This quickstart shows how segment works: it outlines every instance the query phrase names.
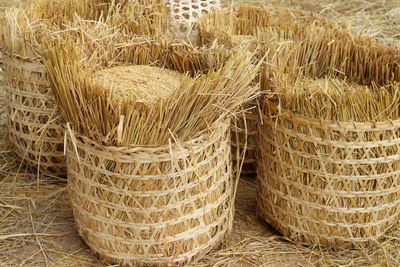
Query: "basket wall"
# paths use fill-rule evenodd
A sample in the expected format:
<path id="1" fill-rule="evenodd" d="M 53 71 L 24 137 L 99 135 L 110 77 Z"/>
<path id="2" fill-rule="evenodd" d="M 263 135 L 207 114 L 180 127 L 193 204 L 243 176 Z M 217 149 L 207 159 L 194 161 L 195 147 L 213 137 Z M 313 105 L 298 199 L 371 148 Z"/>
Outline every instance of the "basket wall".
<path id="1" fill-rule="evenodd" d="M 65 159 L 63 151 L 64 136 L 64 132 L 61 119 L 54 100 L 51 94 L 51 90 L 44 65 L 37 61 L 31 62 L 13 57 L 4 58 L 4 81 L 7 92 L 8 104 L 7 111 L 7 124 L 10 139 L 14 146 L 16 154 L 27 164 L 37 169 L 44 174 L 53 175 L 66 175 L 66 170 Z"/>
<path id="2" fill-rule="evenodd" d="M 154 148 L 134 147 L 130 148 L 106 147 L 97 144 L 83 137 L 76 137 L 76 147 L 69 140 L 67 157 L 68 167 L 68 189 L 78 230 L 88 245 L 104 259 L 113 263 L 132 266 L 170 266 L 182 265 L 198 258 L 218 246 L 231 230 L 233 217 L 234 189 L 229 141 L 230 137 L 229 123 L 225 122 L 213 132 L 182 144 Z"/>
<path id="3" fill-rule="evenodd" d="M 257 199 L 259 216 L 267 221 L 283 234 L 298 243 L 344 247 L 350 245 L 362 246 L 377 245 L 376 241 L 392 226 L 399 220 L 400 210 L 400 121 L 353 123 L 332 122 L 299 116 L 287 111 L 278 113 L 273 103 L 265 100 L 261 105 L 263 123 L 259 127 L 260 157 L 257 182 L 258 186 L 258 194 Z"/>

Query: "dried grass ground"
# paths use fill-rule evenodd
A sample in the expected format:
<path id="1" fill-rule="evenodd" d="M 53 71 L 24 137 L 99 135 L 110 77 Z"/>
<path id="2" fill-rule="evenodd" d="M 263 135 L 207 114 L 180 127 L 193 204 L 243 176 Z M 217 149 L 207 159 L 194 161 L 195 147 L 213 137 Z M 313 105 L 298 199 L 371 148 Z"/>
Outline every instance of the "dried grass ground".
<path id="1" fill-rule="evenodd" d="M 40 177 L 19 163 L 8 142 L 4 117 L 4 92 L 0 90 L 1 101 L 0 106 L 0 260 L 0 266 L 108 266 L 99 261 L 83 242 L 76 232 L 68 199 L 65 189 L 66 181 L 52 177 Z M 244 179 L 240 182 L 237 200 L 236 217 L 232 236 L 221 249 L 211 253 L 199 263 L 193 266 L 369 266 L 400 266 L 400 227 L 396 227 L 387 235 L 386 239 L 373 250 L 365 251 L 329 251 L 322 249 L 296 246 L 284 240 L 275 232 L 255 217 L 255 192 L 253 179 Z M 354 31 L 371 35 L 385 41 L 398 40 L 397 34 L 400 28 L 400 3 L 396 0 L 381 1 L 367 0 L 327 0 L 321 1 L 303 0 L 299 1 L 289 0 L 272 0 L 267 3 L 299 8 L 316 12 L 348 24 L 352 22 Z M 15 4 L 21 1 L 9 0 L 0 0 L 0 11 L 5 6 Z M 261 0 L 250 1 L 259 3 Z"/>

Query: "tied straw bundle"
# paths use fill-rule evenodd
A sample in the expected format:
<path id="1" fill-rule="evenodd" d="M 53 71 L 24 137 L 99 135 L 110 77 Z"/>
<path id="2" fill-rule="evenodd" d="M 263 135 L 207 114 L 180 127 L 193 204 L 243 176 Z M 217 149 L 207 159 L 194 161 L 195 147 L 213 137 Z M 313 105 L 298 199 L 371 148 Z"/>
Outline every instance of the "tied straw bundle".
<path id="1" fill-rule="evenodd" d="M 381 121 L 399 118 L 398 100 L 399 102 L 398 83 L 400 79 L 400 68 L 398 64 L 400 60 L 400 50 L 394 47 L 384 46 L 370 38 L 360 37 L 353 37 L 345 31 L 334 30 L 328 31 L 319 27 L 310 27 L 304 30 L 277 32 L 258 32 L 262 37 L 269 36 L 279 51 L 277 54 L 270 53 L 271 57 L 267 64 L 264 77 L 268 82 L 263 83 L 263 90 L 273 92 L 274 98 L 280 104 L 281 108 L 315 118 L 321 118 L 333 121 L 355 121 L 359 122 L 370 121 Z M 285 40 L 288 36 L 295 36 L 292 40 Z"/>
<path id="2" fill-rule="evenodd" d="M 113 62 L 121 61 L 132 64 L 150 64 L 154 61 L 157 65 L 180 71 L 190 71 L 183 76 L 180 87 L 166 99 L 153 103 L 147 103 L 140 99 L 133 97 L 122 99 L 116 99 L 110 88 L 92 82 L 91 77 L 86 74 L 89 69 L 81 64 L 72 46 L 59 43 L 57 47 L 48 50 L 46 64 L 55 90 L 55 96 L 67 121 L 69 121 L 78 132 L 92 139 L 108 145 L 159 145 L 166 144 L 173 135 L 181 141 L 185 141 L 198 135 L 224 115 L 235 113 L 242 103 L 251 100 L 255 93 L 246 87 L 256 74 L 258 67 L 252 65 L 249 53 L 239 52 L 231 53 L 220 48 L 213 49 L 208 53 L 201 53 L 197 50 L 187 45 L 167 45 L 155 42 L 144 43 L 136 40 L 136 44 L 131 45 L 131 59 L 117 59 Z M 118 126 L 123 120 L 123 131 L 118 133 Z M 199 71 L 208 71 L 200 75 Z M 204 68 L 205 63 L 209 68 Z"/>

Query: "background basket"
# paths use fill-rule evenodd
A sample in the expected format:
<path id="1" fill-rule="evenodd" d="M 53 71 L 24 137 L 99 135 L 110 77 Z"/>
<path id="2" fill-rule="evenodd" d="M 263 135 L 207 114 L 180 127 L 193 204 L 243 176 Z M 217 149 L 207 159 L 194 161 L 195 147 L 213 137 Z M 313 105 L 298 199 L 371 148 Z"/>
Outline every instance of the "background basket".
<path id="1" fill-rule="evenodd" d="M 68 187 L 77 227 L 89 246 L 108 261 L 130 266 L 143 265 L 181 265 L 191 261 L 206 253 L 220 244 L 232 227 L 234 191 L 229 141 L 230 136 L 229 122 L 220 124 L 213 132 L 204 134 L 197 138 L 181 144 L 159 147 L 109 147 L 100 145 L 82 136 L 73 137 L 68 143 L 67 161 L 68 165 Z"/>
<path id="2" fill-rule="evenodd" d="M 400 184 L 398 179 L 400 171 L 400 113 L 399 106 L 400 70 L 397 64 L 400 51 L 393 47 L 384 46 L 370 38 L 352 35 L 347 31 L 316 26 L 311 26 L 303 30 L 296 43 L 288 42 L 272 57 L 267 59 L 261 84 L 264 95 L 260 102 L 262 121 L 259 128 L 260 153 L 257 178 L 258 190 L 257 202 L 259 215 L 283 234 L 295 242 L 314 246 L 321 245 L 334 247 L 359 246 L 373 246 L 400 217 Z"/>
<path id="3" fill-rule="evenodd" d="M 8 57 L 3 60 L 4 70 L 4 80 L 8 101 L 7 124 L 10 138 L 15 148 L 16 154 L 27 164 L 37 169 L 44 174 L 53 175 L 62 175 L 66 174 L 66 169 L 63 151 L 64 136 L 64 132 L 61 119 L 54 100 L 51 94 L 51 90 L 44 65 L 38 61 L 31 62 L 14 57 Z"/>
<path id="4" fill-rule="evenodd" d="M 398 179 L 400 171 L 400 120 L 394 121 L 355 123 L 346 123 L 327 121 L 296 115 L 288 111 L 280 113 L 272 108 L 274 103 L 263 101 L 262 110 L 263 123 L 260 127 L 260 153 L 258 188 L 258 214 L 291 240 L 300 243 L 345 246 L 351 243 L 357 245 L 372 244 L 398 221 L 400 213 L 400 180 Z"/>

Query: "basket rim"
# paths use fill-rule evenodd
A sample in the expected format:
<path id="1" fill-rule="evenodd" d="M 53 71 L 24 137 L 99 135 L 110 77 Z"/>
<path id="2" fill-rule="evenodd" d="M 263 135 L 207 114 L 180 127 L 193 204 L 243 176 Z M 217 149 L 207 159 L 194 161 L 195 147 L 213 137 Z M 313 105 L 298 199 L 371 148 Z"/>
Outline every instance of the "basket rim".
<path id="1" fill-rule="evenodd" d="M 231 126 L 230 122 L 231 118 L 223 116 L 219 119 L 212 125 L 189 140 L 180 142 L 179 140 L 174 140 L 170 144 L 158 145 L 125 145 L 121 146 L 109 145 L 105 145 L 86 136 L 80 133 L 73 130 L 69 123 L 66 123 L 66 131 L 65 133 L 68 137 L 68 139 L 79 139 L 83 142 L 93 147 L 100 149 L 106 148 L 107 151 L 121 153 L 149 152 L 152 153 L 157 152 L 170 151 L 171 149 L 188 150 L 184 148 L 187 146 L 192 146 L 201 143 L 207 142 L 209 136 L 215 135 L 215 132 L 224 132 L 229 130 Z"/>
<path id="2" fill-rule="evenodd" d="M 311 125 L 316 126 L 320 126 L 322 125 L 327 128 L 336 129 L 345 129 L 349 130 L 353 129 L 362 130 L 370 130 L 380 128 L 400 128 L 400 118 L 396 120 L 372 121 L 374 120 L 361 122 L 353 121 L 326 120 L 326 119 L 311 117 L 296 113 L 296 112 L 289 110 L 283 108 L 270 99 L 263 99 L 263 104 L 268 103 L 268 109 L 275 113 L 274 117 L 292 118 L 300 122 L 304 122 Z"/>

